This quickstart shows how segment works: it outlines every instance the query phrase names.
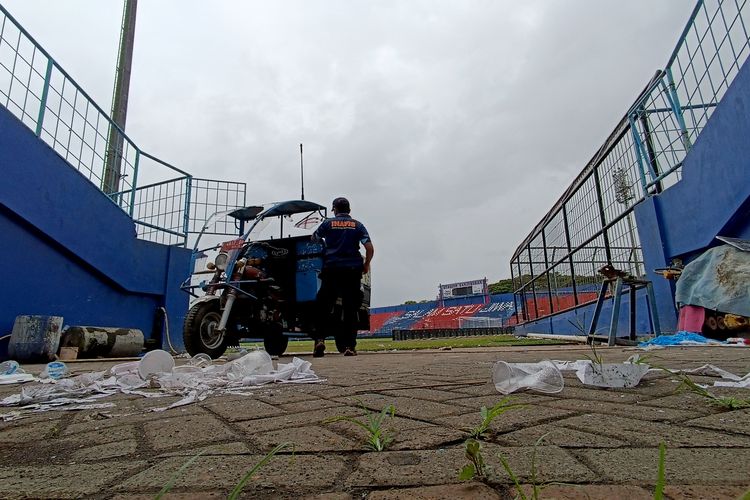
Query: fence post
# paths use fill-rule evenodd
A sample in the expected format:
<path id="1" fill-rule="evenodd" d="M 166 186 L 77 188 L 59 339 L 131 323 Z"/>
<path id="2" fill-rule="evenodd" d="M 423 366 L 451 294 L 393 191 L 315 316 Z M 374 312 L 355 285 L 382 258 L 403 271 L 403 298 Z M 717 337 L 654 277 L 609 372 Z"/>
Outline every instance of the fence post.
<path id="1" fill-rule="evenodd" d="M 136 192 L 138 176 L 140 155 L 140 150 L 136 148 L 136 154 L 134 162 L 134 170 L 132 183 L 131 188 L 131 194 L 129 204 L 129 208 L 128 212 L 131 218 L 135 217 L 134 216 L 134 209 Z"/>
<path id="2" fill-rule="evenodd" d="M 678 95 L 673 77 L 671 66 L 666 68 L 666 73 L 668 81 L 668 96 L 673 112 L 676 116 L 681 132 L 681 138 L 686 154 L 692 146 L 689 137 Z"/>
<path id="3" fill-rule="evenodd" d="M 192 176 L 188 175 L 186 178 L 186 191 L 185 204 L 183 218 L 184 247 L 187 246 L 187 237 L 189 232 L 190 214 L 191 197 L 192 183 Z"/>
<path id="4" fill-rule="evenodd" d="M 632 114 L 627 117 L 630 125 L 631 131 L 636 148 L 636 155 L 638 162 L 638 168 L 644 197 L 648 197 L 648 183 L 643 162 L 643 147 L 639 135 L 636 123 Z"/>
<path id="5" fill-rule="evenodd" d="M 38 137 L 40 137 L 43 129 L 43 122 L 46 110 L 46 106 L 50 84 L 51 74 L 54 64 L 53 60 L 48 56 L 48 60 L 42 94 L 40 101 L 40 107 L 37 119 L 37 124 L 35 132 Z"/>

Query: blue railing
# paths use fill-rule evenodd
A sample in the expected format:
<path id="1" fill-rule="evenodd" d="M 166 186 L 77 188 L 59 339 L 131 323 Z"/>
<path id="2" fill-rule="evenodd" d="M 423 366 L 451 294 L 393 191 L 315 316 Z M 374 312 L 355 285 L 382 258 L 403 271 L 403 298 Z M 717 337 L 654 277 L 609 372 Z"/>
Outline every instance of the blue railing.
<path id="1" fill-rule="evenodd" d="M 61 156 L 133 218 L 139 238 L 171 245 L 185 245 L 191 229 L 196 223 L 191 222 L 191 213 L 198 213 L 191 206 L 226 209 L 244 205 L 245 183 L 200 180 L 194 188 L 191 175 L 143 151 L 38 43 L 12 16 L 4 7 L 0 4 L 0 102 Z M 219 183 L 227 192 L 220 194 L 210 182 Z M 147 185 L 138 185 L 143 177 L 150 179 Z"/>
<path id="2" fill-rule="evenodd" d="M 750 50 L 750 38 L 746 22 L 747 14 L 747 0 L 702 0 L 697 3 L 676 47 L 665 68 L 652 82 L 647 90 L 628 112 L 628 118 L 637 153 L 638 171 L 642 188 L 647 195 L 656 193 L 679 180 L 683 160 L 746 59 Z"/>
<path id="3" fill-rule="evenodd" d="M 585 290 L 604 279 L 596 270 L 608 263 L 634 276 L 644 276 L 645 270 L 633 210 L 635 204 L 647 197 L 657 194 L 680 180 L 682 163 L 750 52 L 750 36 L 747 29 L 748 0 L 698 0 L 664 69 L 657 72 L 598 151 L 561 197 L 516 250 L 511 260 L 516 305 L 520 322 L 543 317 L 591 300 L 591 294 Z"/>

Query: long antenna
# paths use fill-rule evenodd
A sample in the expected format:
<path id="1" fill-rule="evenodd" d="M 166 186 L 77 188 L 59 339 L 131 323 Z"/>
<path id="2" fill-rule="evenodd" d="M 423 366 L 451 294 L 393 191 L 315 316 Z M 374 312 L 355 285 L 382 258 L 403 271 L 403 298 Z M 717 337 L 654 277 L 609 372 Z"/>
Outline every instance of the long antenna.
<path id="1" fill-rule="evenodd" d="M 305 199 L 304 194 L 304 177 L 303 156 L 303 145 L 304 144 L 300 143 L 300 157 L 301 179 L 301 199 L 303 200 Z"/>

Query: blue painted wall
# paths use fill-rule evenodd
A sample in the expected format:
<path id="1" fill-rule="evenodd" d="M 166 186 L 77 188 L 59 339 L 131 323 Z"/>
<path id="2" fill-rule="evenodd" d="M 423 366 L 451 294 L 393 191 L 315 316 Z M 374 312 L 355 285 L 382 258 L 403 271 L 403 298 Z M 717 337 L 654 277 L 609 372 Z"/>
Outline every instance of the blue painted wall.
<path id="1" fill-rule="evenodd" d="M 677 325 L 674 301 L 674 285 L 653 273 L 653 269 L 668 265 L 673 258 L 680 258 L 686 263 L 711 247 L 722 243 L 715 239 L 717 235 L 750 239 L 750 65 L 746 61 L 684 161 L 681 181 L 663 192 L 640 203 L 635 210 L 640 238 L 643 244 L 644 260 L 656 287 L 657 303 L 661 316 L 670 320 L 663 321 L 664 329 L 673 331 Z"/>
<path id="2" fill-rule="evenodd" d="M 173 346 L 182 348 L 181 329 L 189 298 L 178 287 L 189 271 L 190 252 L 185 249 L 136 240 L 134 222 L 95 186 L 78 172 L 4 108 L 0 108 L 0 231 L 5 252 L 5 283 L 0 289 L 0 336 L 10 333 L 15 317 L 22 314 L 63 315 L 65 325 L 93 325 L 140 328 L 148 338 L 161 336 L 161 331 L 152 331 L 158 307 L 165 306 L 170 316 L 170 330 Z M 0 356 L 7 348 L 7 341 L 0 343 Z"/>
<path id="3" fill-rule="evenodd" d="M 525 335 L 529 333 L 555 334 L 566 335 L 583 335 L 588 329 L 592 319 L 595 306 L 595 301 L 572 310 L 561 312 L 536 321 L 527 322 L 516 327 L 515 333 L 519 335 Z M 638 290 L 636 294 L 637 311 L 636 316 L 636 334 L 641 335 L 650 334 L 652 330 L 645 290 Z M 619 315 L 617 337 L 629 337 L 629 325 L 630 305 L 629 293 L 622 296 Z M 604 301 L 595 333 L 599 335 L 608 335 L 612 314 L 612 299 Z"/>

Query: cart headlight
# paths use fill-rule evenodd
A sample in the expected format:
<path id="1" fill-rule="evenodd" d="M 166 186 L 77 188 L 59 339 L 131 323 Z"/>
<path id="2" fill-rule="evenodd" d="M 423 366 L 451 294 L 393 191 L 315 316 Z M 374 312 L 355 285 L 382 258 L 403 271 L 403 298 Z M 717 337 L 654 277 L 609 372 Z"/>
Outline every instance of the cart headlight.
<path id="1" fill-rule="evenodd" d="M 227 260 L 228 262 L 228 256 L 227 254 L 222 252 L 217 255 L 214 263 L 217 269 L 222 270 L 222 271 L 226 270 Z"/>

